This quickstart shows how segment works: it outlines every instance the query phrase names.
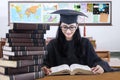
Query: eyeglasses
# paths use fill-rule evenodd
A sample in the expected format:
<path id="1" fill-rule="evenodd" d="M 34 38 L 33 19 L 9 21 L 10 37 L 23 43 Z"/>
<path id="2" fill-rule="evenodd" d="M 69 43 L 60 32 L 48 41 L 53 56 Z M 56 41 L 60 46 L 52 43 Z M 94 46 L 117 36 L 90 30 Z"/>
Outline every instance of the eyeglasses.
<path id="1" fill-rule="evenodd" d="M 70 25 L 68 28 L 68 25 L 62 25 L 61 28 L 62 30 L 67 31 L 69 29 L 71 31 L 75 31 L 77 27 L 74 25 Z"/>

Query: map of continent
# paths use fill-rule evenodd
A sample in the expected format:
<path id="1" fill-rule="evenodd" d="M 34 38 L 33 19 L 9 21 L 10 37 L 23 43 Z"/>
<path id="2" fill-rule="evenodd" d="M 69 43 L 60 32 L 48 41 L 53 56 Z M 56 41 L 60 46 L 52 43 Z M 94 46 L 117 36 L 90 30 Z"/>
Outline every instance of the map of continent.
<path id="1" fill-rule="evenodd" d="M 14 21 L 17 22 L 33 22 L 34 21 L 39 22 L 41 18 L 40 14 L 41 12 L 41 5 L 40 4 L 30 5 L 28 6 L 27 4 L 27 6 L 23 4 L 21 5 L 11 4 L 10 7 L 11 11 L 10 15 L 11 15 L 10 19 L 14 22 Z"/>

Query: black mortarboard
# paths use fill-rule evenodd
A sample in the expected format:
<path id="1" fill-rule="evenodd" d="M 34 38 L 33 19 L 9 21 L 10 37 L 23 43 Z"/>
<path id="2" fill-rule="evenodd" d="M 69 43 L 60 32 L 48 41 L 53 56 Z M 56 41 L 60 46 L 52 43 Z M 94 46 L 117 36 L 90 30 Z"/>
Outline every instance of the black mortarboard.
<path id="1" fill-rule="evenodd" d="M 68 24 L 72 23 L 76 23 L 77 21 L 77 19 L 78 15 L 87 17 L 84 13 L 73 10 L 65 9 L 60 9 L 62 10 L 58 10 L 51 13 L 52 14 L 60 14 L 60 21 L 61 21 Z"/>

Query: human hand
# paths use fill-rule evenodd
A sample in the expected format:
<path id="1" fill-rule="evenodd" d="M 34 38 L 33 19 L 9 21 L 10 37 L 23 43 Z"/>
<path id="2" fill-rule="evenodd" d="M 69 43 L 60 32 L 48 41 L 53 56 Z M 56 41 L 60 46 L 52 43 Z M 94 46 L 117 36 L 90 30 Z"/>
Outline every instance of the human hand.
<path id="1" fill-rule="evenodd" d="M 45 66 L 43 67 L 42 68 L 42 69 L 46 75 L 47 75 L 51 74 L 51 70 Z"/>
<path id="2" fill-rule="evenodd" d="M 92 67 L 91 69 L 94 74 L 100 74 L 104 73 L 104 69 L 99 65 L 95 66 L 97 67 Z"/>

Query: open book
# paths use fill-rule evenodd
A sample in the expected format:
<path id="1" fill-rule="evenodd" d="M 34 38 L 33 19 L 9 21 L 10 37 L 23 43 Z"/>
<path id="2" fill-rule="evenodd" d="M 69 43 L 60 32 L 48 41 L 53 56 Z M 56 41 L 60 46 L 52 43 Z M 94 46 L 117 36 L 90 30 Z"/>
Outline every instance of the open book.
<path id="1" fill-rule="evenodd" d="M 73 75 L 78 74 L 93 74 L 93 71 L 92 73 L 91 68 L 85 65 L 75 64 L 70 65 L 70 66 L 66 64 L 62 64 L 64 65 L 54 66 L 56 67 L 51 67 L 51 71 L 52 71 L 50 75 L 54 75 L 67 74 Z"/>

